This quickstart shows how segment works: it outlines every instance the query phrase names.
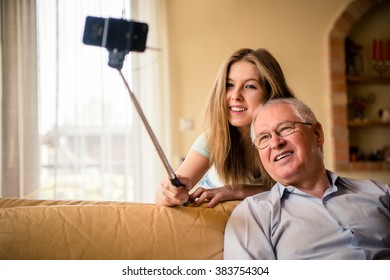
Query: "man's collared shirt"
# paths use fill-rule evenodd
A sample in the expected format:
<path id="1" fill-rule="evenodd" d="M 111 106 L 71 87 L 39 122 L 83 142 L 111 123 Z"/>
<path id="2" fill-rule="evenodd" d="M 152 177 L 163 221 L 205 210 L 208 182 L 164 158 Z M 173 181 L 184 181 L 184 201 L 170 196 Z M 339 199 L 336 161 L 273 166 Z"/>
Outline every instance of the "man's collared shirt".
<path id="1" fill-rule="evenodd" d="M 371 180 L 358 180 L 342 178 L 331 172 L 327 171 L 329 177 L 332 183 L 321 198 L 314 197 L 291 186 L 284 186 L 278 183 L 269 191 L 249 197 L 239 204 L 234 210 L 226 226 L 224 259 L 373 259 L 390 259 L 390 186 Z"/>

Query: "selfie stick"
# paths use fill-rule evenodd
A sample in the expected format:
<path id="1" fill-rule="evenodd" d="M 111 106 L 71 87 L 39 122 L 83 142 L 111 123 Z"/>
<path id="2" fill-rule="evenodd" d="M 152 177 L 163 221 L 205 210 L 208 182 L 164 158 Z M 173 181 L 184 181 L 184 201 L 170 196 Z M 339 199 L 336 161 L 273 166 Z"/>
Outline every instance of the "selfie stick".
<path id="1" fill-rule="evenodd" d="M 118 70 L 120 75 L 125 85 L 137 111 L 141 119 L 144 124 L 149 135 L 159 155 L 168 174 L 171 182 L 174 186 L 179 187 L 184 186 L 180 181 L 174 172 L 167 159 L 158 141 L 143 112 L 141 107 L 138 102 L 135 96 L 131 90 L 123 74 L 119 68 Z"/>
<path id="2" fill-rule="evenodd" d="M 177 187 L 186 187 L 180 181 L 174 172 L 168 161 L 151 128 L 135 96 L 131 90 L 126 80 L 121 71 L 125 57 L 130 51 L 144 52 L 146 48 L 146 41 L 148 30 L 148 25 L 145 23 L 123 20 L 125 19 L 102 18 L 87 16 L 83 36 L 83 43 L 88 45 L 104 47 L 109 51 L 109 59 L 108 64 L 109 66 L 118 70 L 132 100 L 141 119 L 144 124 L 151 139 L 163 163 L 172 184 Z M 187 205 L 188 203 L 183 204 Z"/>

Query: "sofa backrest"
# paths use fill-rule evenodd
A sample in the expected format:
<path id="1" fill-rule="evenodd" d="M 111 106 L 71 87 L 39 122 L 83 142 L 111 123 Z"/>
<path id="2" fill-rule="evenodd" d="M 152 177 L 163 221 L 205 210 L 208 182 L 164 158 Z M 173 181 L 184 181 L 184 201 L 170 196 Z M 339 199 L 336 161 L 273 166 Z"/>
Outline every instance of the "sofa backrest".
<path id="1" fill-rule="evenodd" d="M 117 259 L 147 259 L 151 260 L 188 259 L 223 259 L 223 240 L 225 225 L 229 216 L 238 202 L 234 201 L 221 203 L 213 208 L 208 208 L 204 205 L 197 207 L 161 207 L 154 204 L 115 202 L 72 201 L 16 199 L 7 198 L 0 198 L 0 259 L 71 259 L 75 260 L 86 259 Z"/>

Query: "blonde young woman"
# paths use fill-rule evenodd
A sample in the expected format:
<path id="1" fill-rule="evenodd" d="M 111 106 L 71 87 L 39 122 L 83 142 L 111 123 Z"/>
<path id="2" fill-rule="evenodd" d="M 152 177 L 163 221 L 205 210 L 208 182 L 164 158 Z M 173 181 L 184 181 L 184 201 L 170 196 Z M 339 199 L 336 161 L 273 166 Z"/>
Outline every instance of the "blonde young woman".
<path id="1" fill-rule="evenodd" d="M 270 188 L 269 175 L 261 175 L 259 158 L 251 143 L 250 134 L 250 125 L 252 121 L 254 112 L 259 104 L 269 99 L 278 98 L 295 97 L 286 83 L 282 69 L 276 59 L 265 49 L 254 50 L 246 48 L 235 52 L 225 61 L 220 70 L 209 98 L 205 113 L 205 131 L 194 143 L 182 164 L 177 170 L 176 174 L 185 187 L 176 187 L 171 184 L 169 178 L 165 178 L 156 192 L 156 205 L 175 206 L 190 202 L 195 206 L 207 201 L 209 207 L 215 206 L 218 202 L 230 200 L 241 200 L 249 196 Z"/>

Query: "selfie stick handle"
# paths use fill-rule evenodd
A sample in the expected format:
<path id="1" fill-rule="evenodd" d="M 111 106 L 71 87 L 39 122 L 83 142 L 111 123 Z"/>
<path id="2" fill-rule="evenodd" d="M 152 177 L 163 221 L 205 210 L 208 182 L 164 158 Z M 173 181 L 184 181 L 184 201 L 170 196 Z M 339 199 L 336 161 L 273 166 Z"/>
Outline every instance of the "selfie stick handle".
<path id="1" fill-rule="evenodd" d="M 141 107 L 138 102 L 135 96 L 131 90 L 124 76 L 120 69 L 118 69 L 118 70 L 123 81 L 124 82 L 129 94 L 140 117 L 145 126 L 148 133 L 160 157 L 167 172 L 169 176 L 169 178 L 172 184 L 177 187 L 184 186 L 180 181 L 174 172 L 167 159 L 158 141 L 143 112 Z"/>

